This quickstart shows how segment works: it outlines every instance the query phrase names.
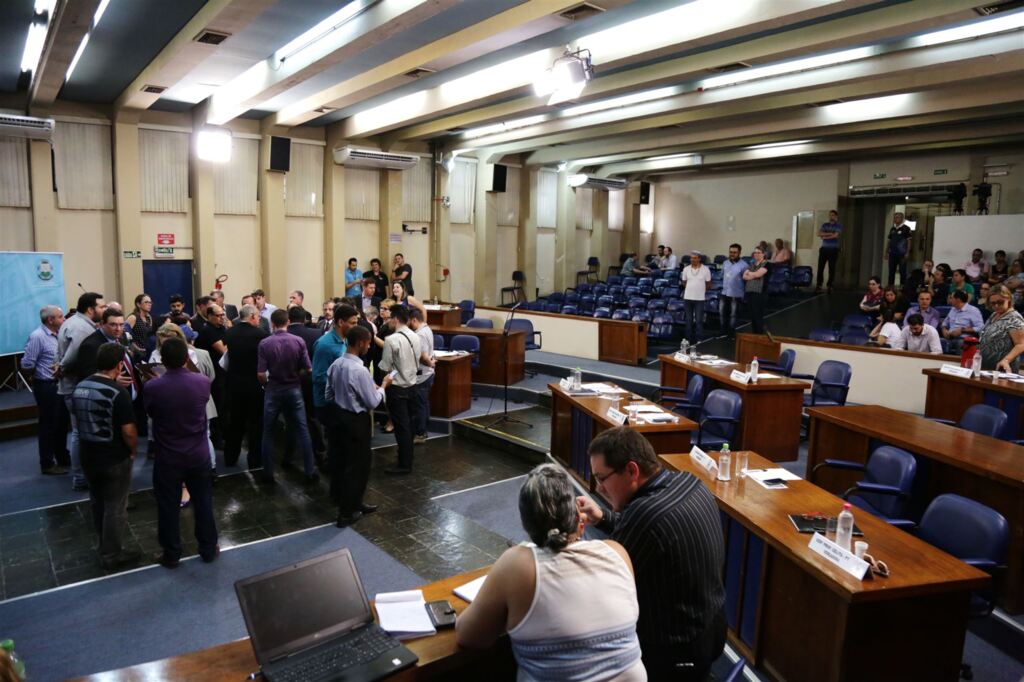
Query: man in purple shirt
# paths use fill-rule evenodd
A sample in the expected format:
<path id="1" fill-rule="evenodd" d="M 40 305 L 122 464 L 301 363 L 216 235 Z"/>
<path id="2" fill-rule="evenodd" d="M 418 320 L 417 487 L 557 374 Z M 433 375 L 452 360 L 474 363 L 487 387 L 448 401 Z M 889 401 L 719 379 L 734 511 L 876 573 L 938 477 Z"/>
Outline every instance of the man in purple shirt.
<path id="1" fill-rule="evenodd" d="M 273 435 L 278 415 L 283 416 L 298 440 L 303 456 L 306 479 L 308 483 L 314 483 L 320 479 L 314 467 L 314 457 L 301 389 L 301 378 L 312 370 L 305 341 L 299 337 L 288 333 L 288 312 L 278 308 L 270 316 L 273 333 L 259 343 L 258 352 L 257 375 L 265 390 L 262 449 L 263 467 L 262 481 L 267 484 L 274 484 Z"/>
<path id="2" fill-rule="evenodd" d="M 219 556 L 218 537 L 213 511 L 212 490 L 212 475 L 207 427 L 206 407 L 212 387 L 208 378 L 187 368 L 188 348 L 182 339 L 168 338 L 161 346 L 161 360 L 167 371 L 163 376 L 146 383 L 144 394 L 145 408 L 152 420 L 153 428 L 151 436 L 155 444 L 153 481 L 158 513 L 158 538 L 163 551 L 157 558 L 158 563 L 168 568 L 177 568 L 182 552 L 180 533 L 180 506 L 183 483 L 189 492 L 195 519 L 195 534 L 200 555 L 207 564 Z"/>

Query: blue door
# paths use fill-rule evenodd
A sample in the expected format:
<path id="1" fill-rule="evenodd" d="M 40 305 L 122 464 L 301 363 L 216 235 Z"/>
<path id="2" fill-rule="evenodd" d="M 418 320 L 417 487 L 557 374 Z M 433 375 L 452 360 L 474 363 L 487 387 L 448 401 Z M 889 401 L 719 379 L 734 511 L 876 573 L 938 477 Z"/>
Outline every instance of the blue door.
<path id="1" fill-rule="evenodd" d="M 143 265 L 144 289 L 153 301 L 153 317 L 169 312 L 169 297 L 174 294 L 179 294 L 183 297 L 185 304 L 185 309 L 191 316 L 193 312 L 192 260 L 144 260 Z M 135 296 L 126 304 L 130 306 Z"/>

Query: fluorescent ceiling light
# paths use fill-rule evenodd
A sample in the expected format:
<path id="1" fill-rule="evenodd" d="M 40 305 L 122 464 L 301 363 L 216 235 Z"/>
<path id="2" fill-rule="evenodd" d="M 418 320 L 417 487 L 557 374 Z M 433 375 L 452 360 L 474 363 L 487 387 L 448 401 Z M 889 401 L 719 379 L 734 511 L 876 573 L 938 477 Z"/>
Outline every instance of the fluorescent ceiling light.
<path id="1" fill-rule="evenodd" d="M 644 161 L 658 161 L 675 160 L 689 158 L 700 160 L 701 156 L 697 154 L 689 153 L 678 153 L 674 154 L 645 158 Z"/>
<path id="2" fill-rule="evenodd" d="M 196 140 L 196 152 L 199 159 L 216 163 L 225 163 L 230 161 L 232 152 L 232 137 L 229 130 L 208 128 L 199 131 Z"/>
<path id="3" fill-rule="evenodd" d="M 27 35 L 21 63 L 21 71 L 33 71 L 37 68 L 41 54 L 44 48 L 47 31 L 47 23 L 32 23 L 29 27 Z"/>
<path id="4" fill-rule="evenodd" d="M 348 5 L 331 15 L 279 49 L 274 54 L 274 61 L 282 62 L 325 38 L 371 5 L 375 4 L 376 0 L 353 0 Z"/>
<path id="5" fill-rule="evenodd" d="M 472 128 L 463 132 L 462 136 L 467 139 L 471 139 L 504 132 L 536 124 L 547 120 L 546 116 L 542 114 L 533 116 Z"/>
<path id="6" fill-rule="evenodd" d="M 101 1 L 94 14 L 92 25 L 93 29 L 97 26 L 106 9 L 110 2 L 110 0 L 101 0 Z"/>
<path id="7" fill-rule="evenodd" d="M 83 38 L 69 66 L 65 76 L 65 82 L 69 81 L 89 41 L 90 34 L 88 32 Z"/>
<path id="8" fill-rule="evenodd" d="M 834 121 L 851 121 L 858 120 L 866 116 L 872 116 L 876 117 L 883 114 L 887 117 L 897 116 L 914 100 L 911 92 L 893 95 L 862 99 L 828 105 L 820 108 L 823 115 Z"/>
<path id="9" fill-rule="evenodd" d="M 587 182 L 589 178 L 587 174 L 570 174 L 567 179 L 569 187 L 577 187 L 581 186 Z"/>
<path id="10" fill-rule="evenodd" d="M 942 44 L 1020 28 L 1024 27 L 1024 10 L 1013 13 L 1000 15 L 968 24 L 924 34 L 912 40 L 913 47 Z"/>
<path id="11" fill-rule="evenodd" d="M 679 90 L 675 87 L 666 87 L 639 92 L 624 96 L 597 101 L 564 109 L 561 113 L 562 116 L 575 116 L 645 102 L 678 94 Z"/>
<path id="12" fill-rule="evenodd" d="M 796 140 L 794 141 L 787 141 L 759 144 L 746 147 L 746 149 L 751 150 L 765 149 L 809 144 L 815 140 Z"/>
<path id="13" fill-rule="evenodd" d="M 36 0 L 34 6 L 34 14 L 45 14 L 49 15 L 53 10 L 56 4 L 56 0 Z"/>

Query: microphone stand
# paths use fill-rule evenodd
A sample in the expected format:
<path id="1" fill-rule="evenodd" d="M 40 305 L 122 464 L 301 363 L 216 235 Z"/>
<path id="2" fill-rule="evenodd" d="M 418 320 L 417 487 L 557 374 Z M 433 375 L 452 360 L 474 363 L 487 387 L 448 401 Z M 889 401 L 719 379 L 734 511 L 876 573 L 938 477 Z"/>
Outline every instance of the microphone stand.
<path id="1" fill-rule="evenodd" d="M 518 303 L 511 308 L 510 313 L 505 322 L 503 331 L 502 348 L 503 380 L 503 411 L 501 415 L 490 424 L 484 428 L 488 430 L 493 429 L 499 425 L 507 423 L 515 423 L 523 425 L 529 428 L 533 428 L 533 425 L 523 420 L 511 416 L 508 411 L 508 385 L 509 387 L 508 374 L 507 351 L 510 329 L 510 324 L 514 317 L 515 311 L 522 303 Z"/>

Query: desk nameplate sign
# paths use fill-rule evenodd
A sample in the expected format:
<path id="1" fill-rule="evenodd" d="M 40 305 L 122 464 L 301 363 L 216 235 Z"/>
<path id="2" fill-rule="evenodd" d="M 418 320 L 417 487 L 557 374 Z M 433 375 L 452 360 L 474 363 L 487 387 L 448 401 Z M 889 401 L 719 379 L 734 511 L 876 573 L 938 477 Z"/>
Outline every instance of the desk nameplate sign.
<path id="1" fill-rule="evenodd" d="M 625 424 L 627 419 L 627 415 L 623 412 L 614 408 L 615 407 L 610 407 L 607 411 L 606 416 L 612 421 L 620 425 Z"/>
<path id="2" fill-rule="evenodd" d="M 690 452 L 690 456 L 692 461 L 699 466 L 705 469 L 710 475 L 715 476 L 717 472 L 718 468 L 717 462 L 697 446 L 693 446 Z"/>
<path id="3" fill-rule="evenodd" d="M 751 378 L 750 373 L 745 373 L 738 370 L 732 370 L 730 375 L 730 379 L 737 382 L 745 384 L 749 383 Z"/>
<path id="4" fill-rule="evenodd" d="M 690 358 L 688 355 L 678 352 L 674 353 L 674 358 L 678 361 L 686 363 L 690 363 Z"/>
<path id="5" fill-rule="evenodd" d="M 961 366 L 949 363 L 944 363 L 940 369 L 940 373 L 950 375 L 957 376 L 963 378 L 971 378 L 973 375 L 973 370 L 969 367 L 961 367 Z"/>
<path id="6" fill-rule="evenodd" d="M 559 385 L 562 390 L 567 391 L 572 390 L 572 383 L 571 379 L 567 378 L 563 378 L 559 380 Z"/>
<path id="7" fill-rule="evenodd" d="M 844 549 L 834 542 L 819 533 L 814 533 L 809 543 L 809 548 L 813 551 L 859 580 L 863 580 L 870 568 L 869 564 L 852 553 Z"/>

